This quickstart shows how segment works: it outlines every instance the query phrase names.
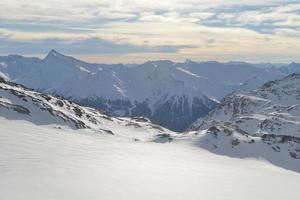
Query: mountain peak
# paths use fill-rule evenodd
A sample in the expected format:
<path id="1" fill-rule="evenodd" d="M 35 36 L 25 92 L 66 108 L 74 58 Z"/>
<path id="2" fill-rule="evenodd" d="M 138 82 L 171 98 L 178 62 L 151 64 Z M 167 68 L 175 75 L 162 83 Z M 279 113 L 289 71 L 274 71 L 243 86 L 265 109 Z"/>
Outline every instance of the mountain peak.
<path id="1" fill-rule="evenodd" d="M 47 54 L 50 55 L 48 54 L 52 55 L 57 56 L 55 55 L 60 54 L 54 49 L 53 49 Z"/>
<path id="2" fill-rule="evenodd" d="M 44 58 L 46 59 L 50 58 L 53 57 L 51 58 L 56 57 L 66 57 L 64 55 L 60 53 L 53 49 L 47 54 L 48 55 Z"/>
<path id="3" fill-rule="evenodd" d="M 192 62 L 193 62 L 191 59 L 187 58 L 184 63 L 187 64 L 191 63 Z"/>

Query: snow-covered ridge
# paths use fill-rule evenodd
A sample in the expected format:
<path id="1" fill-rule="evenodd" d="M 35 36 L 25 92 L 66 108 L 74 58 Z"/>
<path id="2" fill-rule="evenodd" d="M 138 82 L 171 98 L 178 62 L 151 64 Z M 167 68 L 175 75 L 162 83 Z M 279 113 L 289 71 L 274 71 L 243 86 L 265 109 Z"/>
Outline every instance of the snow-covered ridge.
<path id="1" fill-rule="evenodd" d="M 143 140 L 150 140 L 154 139 L 162 134 L 172 134 L 172 132 L 152 123 L 147 118 L 118 118 L 112 117 L 101 111 L 93 108 L 83 107 L 62 98 L 44 94 L 28 89 L 21 85 L 10 82 L 0 77 L 0 116 L 12 120 L 25 120 L 37 125 L 44 125 L 60 129 L 64 128 L 81 129 L 86 129 L 93 132 L 124 136 L 132 139 Z"/>
<path id="2" fill-rule="evenodd" d="M 192 125 L 191 129 L 205 129 L 220 122 L 224 122 L 226 121 L 233 122 L 241 126 L 245 125 L 244 130 L 250 133 L 258 135 L 264 133 L 274 133 L 291 135 L 300 136 L 300 112 L 299 108 L 300 102 L 300 74 L 292 74 L 282 79 L 266 83 L 261 87 L 256 90 L 249 92 L 237 92 L 227 96 L 223 100 L 218 106 L 205 117 L 200 119 Z M 276 122 L 271 125 L 268 121 Z M 252 122 L 251 126 L 246 124 Z"/>
<path id="3" fill-rule="evenodd" d="M 262 157 L 277 165 L 284 166 L 284 162 L 289 163 L 289 159 L 300 160 L 300 74 L 292 74 L 282 79 L 269 82 L 254 91 L 246 92 L 236 92 L 224 98 L 218 106 L 205 117 L 200 119 L 191 126 L 189 130 L 194 132 L 202 136 L 197 137 L 198 144 L 213 152 L 224 155 L 243 157 Z M 293 164 L 288 167 L 294 170 L 300 171 L 300 166 Z"/>

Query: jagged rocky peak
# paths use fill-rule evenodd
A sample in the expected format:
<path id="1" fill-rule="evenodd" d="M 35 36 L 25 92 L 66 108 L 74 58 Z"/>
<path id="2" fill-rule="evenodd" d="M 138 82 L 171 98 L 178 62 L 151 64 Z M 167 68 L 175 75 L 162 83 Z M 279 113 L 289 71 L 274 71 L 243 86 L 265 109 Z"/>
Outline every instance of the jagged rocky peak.
<path id="1" fill-rule="evenodd" d="M 69 56 L 63 54 L 53 49 L 49 51 L 49 52 L 43 60 L 47 67 L 47 64 L 53 64 L 58 65 L 62 67 L 65 65 L 70 65 L 74 66 L 82 64 L 86 64 L 85 62 L 77 60 L 76 58 Z"/>
<path id="2" fill-rule="evenodd" d="M 55 57 L 59 57 L 63 56 L 66 57 L 64 55 L 60 53 L 53 49 L 52 50 L 51 49 L 45 58 L 46 59 L 52 58 Z"/>

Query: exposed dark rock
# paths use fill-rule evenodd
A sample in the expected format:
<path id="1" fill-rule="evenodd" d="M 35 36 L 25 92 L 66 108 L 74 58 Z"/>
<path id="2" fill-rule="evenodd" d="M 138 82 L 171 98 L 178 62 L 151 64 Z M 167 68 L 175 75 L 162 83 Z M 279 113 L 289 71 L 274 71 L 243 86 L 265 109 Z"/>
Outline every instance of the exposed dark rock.
<path id="1" fill-rule="evenodd" d="M 216 127 L 217 126 L 213 126 L 209 128 L 207 132 L 210 133 L 217 133 L 221 131 L 221 130 Z"/>
<path id="2" fill-rule="evenodd" d="M 164 134 L 158 134 L 154 140 L 153 141 L 158 143 L 162 143 L 171 142 L 174 140 L 171 136 L 172 135 L 168 134 L 162 133 Z"/>
<path id="3" fill-rule="evenodd" d="M 130 123 L 126 124 L 126 126 L 133 126 L 137 128 L 143 127 L 137 123 L 132 122 L 128 122 Z"/>
<path id="4" fill-rule="evenodd" d="M 74 107 L 73 110 L 78 117 L 82 117 L 83 113 L 83 112 L 80 108 L 76 107 Z"/>
<path id="5" fill-rule="evenodd" d="M 58 106 L 63 107 L 64 105 L 63 101 L 61 100 L 57 100 L 56 103 Z"/>
<path id="6" fill-rule="evenodd" d="M 52 100 L 51 99 L 51 97 L 47 95 L 44 94 L 40 94 L 40 96 L 41 96 L 48 101 Z"/>
<path id="7" fill-rule="evenodd" d="M 115 135 L 114 134 L 111 130 L 100 129 L 103 131 L 111 135 Z"/>
<path id="8" fill-rule="evenodd" d="M 231 143 L 232 143 L 233 146 L 235 146 L 239 144 L 241 142 L 236 138 L 234 139 L 233 139 Z"/>
<path id="9" fill-rule="evenodd" d="M 139 116 L 137 117 L 133 117 L 134 120 L 138 122 L 149 122 L 149 120 L 148 119 L 144 117 Z"/>

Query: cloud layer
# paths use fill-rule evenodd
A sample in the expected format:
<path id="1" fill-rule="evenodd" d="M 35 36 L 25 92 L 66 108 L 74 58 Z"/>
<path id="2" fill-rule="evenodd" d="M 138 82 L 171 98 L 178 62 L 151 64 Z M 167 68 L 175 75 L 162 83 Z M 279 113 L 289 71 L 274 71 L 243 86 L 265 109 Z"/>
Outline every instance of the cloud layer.
<path id="1" fill-rule="evenodd" d="M 0 5 L 0 54 L 6 54 L 17 53 L 31 55 L 38 55 L 46 53 L 49 49 L 54 48 L 68 54 L 73 54 L 92 61 L 113 62 L 140 62 L 150 59 L 164 59 L 182 60 L 188 58 L 200 60 L 237 60 L 283 62 L 294 61 L 300 61 L 300 1 L 259 0 L 217 0 L 213 1 L 203 0 L 159 0 L 118 0 L 114 1 L 102 0 L 66 0 L 62 1 L 54 0 L 1 0 Z"/>

